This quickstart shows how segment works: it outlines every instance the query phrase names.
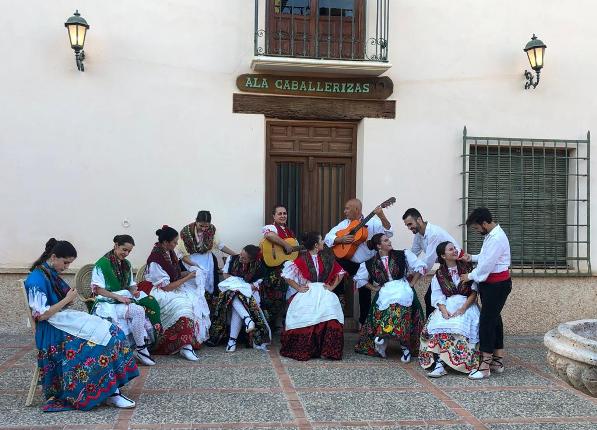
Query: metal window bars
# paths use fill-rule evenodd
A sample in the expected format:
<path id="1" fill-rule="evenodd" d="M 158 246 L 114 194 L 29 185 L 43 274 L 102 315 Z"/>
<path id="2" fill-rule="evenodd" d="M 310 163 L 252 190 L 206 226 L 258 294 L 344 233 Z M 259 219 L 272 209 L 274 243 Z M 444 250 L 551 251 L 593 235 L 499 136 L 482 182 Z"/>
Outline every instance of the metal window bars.
<path id="1" fill-rule="evenodd" d="M 514 275 L 529 276 L 591 276 L 590 247 L 590 131 L 585 139 L 573 140 L 468 136 L 466 126 L 463 133 L 462 172 L 462 241 L 468 252 L 475 254 L 480 251 L 482 237 L 466 228 L 465 221 L 468 214 L 474 207 L 487 207 L 492 213 L 495 220 L 505 229 L 510 241 L 512 260 L 511 270 Z"/>
<path id="2" fill-rule="evenodd" d="M 390 0 L 255 0 L 254 35 L 254 56 L 270 56 L 338 60 L 388 62 L 389 10 Z"/>

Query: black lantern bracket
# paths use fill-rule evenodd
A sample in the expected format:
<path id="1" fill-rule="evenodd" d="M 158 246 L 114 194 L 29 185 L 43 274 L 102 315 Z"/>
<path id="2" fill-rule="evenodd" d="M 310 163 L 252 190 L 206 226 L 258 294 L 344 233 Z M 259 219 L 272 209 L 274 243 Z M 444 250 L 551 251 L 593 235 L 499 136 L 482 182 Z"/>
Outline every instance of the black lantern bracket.
<path id="1" fill-rule="evenodd" d="M 527 70 L 525 70 L 524 75 L 526 79 L 525 88 L 524 86 L 525 89 L 536 88 L 539 83 L 540 77 L 540 71 L 536 71 L 536 79 L 535 81 L 535 76 L 530 72 Z"/>
<path id="2" fill-rule="evenodd" d="M 84 72 L 85 70 L 84 66 L 85 54 L 84 50 L 79 50 L 81 51 L 75 51 L 75 59 L 77 67 L 79 71 Z"/>

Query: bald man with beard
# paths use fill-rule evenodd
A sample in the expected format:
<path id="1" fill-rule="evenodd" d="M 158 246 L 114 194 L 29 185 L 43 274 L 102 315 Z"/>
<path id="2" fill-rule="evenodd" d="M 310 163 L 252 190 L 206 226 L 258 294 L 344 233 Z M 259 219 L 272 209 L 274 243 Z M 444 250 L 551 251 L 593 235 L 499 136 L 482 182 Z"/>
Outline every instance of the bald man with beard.
<path id="1" fill-rule="evenodd" d="M 346 228 L 353 220 L 363 220 L 362 209 L 362 204 L 359 199 L 353 198 L 346 202 L 344 210 L 344 214 L 346 218 L 328 232 L 324 239 L 324 243 L 330 247 L 336 244 L 343 243 L 347 244 L 354 242 L 354 236 L 348 235 L 341 237 L 337 237 L 337 232 Z M 358 270 L 361 263 L 369 259 L 375 255 L 375 251 L 368 249 L 366 243 L 362 242 L 358 247 L 351 259 L 338 259 L 338 262 L 351 277 L 355 275 Z M 366 224 L 368 231 L 367 241 L 377 233 L 383 233 L 388 237 L 392 237 L 393 233 L 391 225 L 384 213 L 382 208 L 379 205 L 374 211 L 377 216 L 372 217 Z M 367 318 L 371 302 L 371 290 L 368 283 L 366 286 L 359 288 L 359 305 L 360 309 L 359 322 L 361 326 Z M 339 285 L 334 291 L 338 293 L 343 303 L 344 285 Z"/>

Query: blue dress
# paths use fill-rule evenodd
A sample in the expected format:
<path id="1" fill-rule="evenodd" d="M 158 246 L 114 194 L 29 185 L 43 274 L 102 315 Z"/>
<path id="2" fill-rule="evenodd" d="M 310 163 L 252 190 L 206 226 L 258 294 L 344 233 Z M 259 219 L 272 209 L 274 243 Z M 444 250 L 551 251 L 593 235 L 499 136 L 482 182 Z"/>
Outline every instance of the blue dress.
<path id="1" fill-rule="evenodd" d="M 67 311 L 63 309 L 49 320 L 37 321 L 35 339 L 38 352 L 38 365 L 40 369 L 40 377 L 46 402 L 42 409 L 47 412 L 52 412 L 77 409 L 88 410 L 102 403 L 120 387 L 139 375 L 138 369 L 131 349 L 122 331 L 112 324 L 107 325 L 101 318 L 76 311 Z M 57 272 L 45 263 L 31 272 L 25 281 L 25 286 L 34 319 L 65 297 L 70 288 L 59 276 Z M 101 343 L 76 336 L 54 326 L 52 318 L 68 327 L 68 332 L 89 331 L 89 327 L 96 325 L 103 338 Z"/>

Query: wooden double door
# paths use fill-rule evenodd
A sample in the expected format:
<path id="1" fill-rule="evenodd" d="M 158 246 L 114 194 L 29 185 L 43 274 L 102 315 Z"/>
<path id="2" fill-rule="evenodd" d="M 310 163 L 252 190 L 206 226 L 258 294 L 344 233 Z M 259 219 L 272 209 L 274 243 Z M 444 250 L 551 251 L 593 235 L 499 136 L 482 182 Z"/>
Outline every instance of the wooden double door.
<path id="1" fill-rule="evenodd" d="M 356 138 L 357 124 L 350 122 L 328 122 L 286 121 L 268 120 L 266 124 L 267 155 L 266 164 L 266 205 L 265 222 L 271 222 L 271 208 L 276 204 L 283 204 L 288 208 L 289 216 L 288 224 L 298 234 L 307 231 L 319 231 L 324 235 L 344 217 L 343 211 L 346 200 L 355 196 L 356 182 Z"/>

